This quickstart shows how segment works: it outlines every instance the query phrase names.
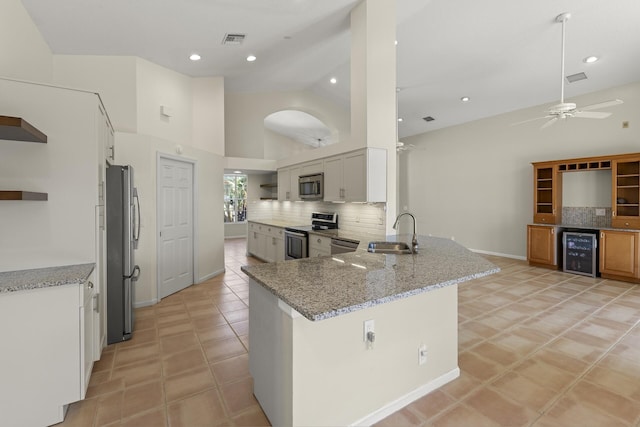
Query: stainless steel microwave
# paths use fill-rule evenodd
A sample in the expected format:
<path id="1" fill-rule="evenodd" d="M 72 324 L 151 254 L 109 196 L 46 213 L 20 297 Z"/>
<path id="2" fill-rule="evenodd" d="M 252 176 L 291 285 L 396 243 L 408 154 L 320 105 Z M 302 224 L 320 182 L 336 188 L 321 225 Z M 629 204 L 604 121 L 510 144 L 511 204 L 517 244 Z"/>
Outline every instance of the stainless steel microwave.
<path id="1" fill-rule="evenodd" d="M 316 173 L 307 175 L 299 176 L 299 197 L 303 200 L 319 200 L 323 199 L 323 192 L 324 186 L 323 173 Z"/>

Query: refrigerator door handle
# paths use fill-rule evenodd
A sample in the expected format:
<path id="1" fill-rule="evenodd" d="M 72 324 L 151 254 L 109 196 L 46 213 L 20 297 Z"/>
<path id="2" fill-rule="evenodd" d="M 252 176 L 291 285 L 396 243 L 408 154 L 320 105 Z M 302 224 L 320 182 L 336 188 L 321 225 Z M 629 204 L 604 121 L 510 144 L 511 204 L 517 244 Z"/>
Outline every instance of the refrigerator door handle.
<path id="1" fill-rule="evenodd" d="M 140 227 L 141 219 L 140 204 L 138 195 L 137 188 L 133 188 L 133 195 L 135 203 L 134 206 L 135 212 L 136 210 L 135 221 L 133 231 L 133 236 L 134 248 L 137 249 L 140 235 Z"/>
<path id="2" fill-rule="evenodd" d="M 133 269 L 132 274 L 128 276 L 125 276 L 125 278 L 130 279 L 133 281 L 137 281 L 139 279 L 140 273 L 140 267 L 137 265 L 135 265 Z"/>

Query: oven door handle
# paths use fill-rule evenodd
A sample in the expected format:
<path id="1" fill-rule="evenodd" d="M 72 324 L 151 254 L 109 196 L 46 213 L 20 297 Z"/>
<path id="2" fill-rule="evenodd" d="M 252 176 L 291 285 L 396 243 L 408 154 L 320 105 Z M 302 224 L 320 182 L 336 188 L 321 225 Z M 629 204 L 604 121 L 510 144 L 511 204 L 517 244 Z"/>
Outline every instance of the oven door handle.
<path id="1" fill-rule="evenodd" d="M 285 234 L 288 235 L 290 235 L 298 237 L 302 237 L 302 238 L 306 237 L 306 234 L 285 230 Z"/>

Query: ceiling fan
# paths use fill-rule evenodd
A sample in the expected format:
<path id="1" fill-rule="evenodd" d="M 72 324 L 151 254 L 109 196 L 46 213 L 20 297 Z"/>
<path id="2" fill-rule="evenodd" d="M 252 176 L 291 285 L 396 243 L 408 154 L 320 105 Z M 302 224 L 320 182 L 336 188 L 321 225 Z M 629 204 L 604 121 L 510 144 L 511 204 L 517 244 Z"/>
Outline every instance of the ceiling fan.
<path id="1" fill-rule="evenodd" d="M 415 149 L 417 147 L 413 144 L 407 144 L 403 142 L 399 141 L 397 141 L 396 144 L 396 150 L 398 153 Z"/>
<path id="2" fill-rule="evenodd" d="M 591 111 L 593 110 L 615 106 L 623 103 L 623 101 L 618 99 L 610 100 L 590 105 L 584 106 L 579 109 L 575 103 L 567 102 L 564 101 L 565 47 L 565 27 L 566 23 L 571 17 L 570 13 L 566 12 L 559 15 L 555 18 L 556 22 L 562 23 L 561 61 L 561 88 L 560 103 L 550 107 L 545 116 L 535 118 L 515 123 L 512 125 L 517 125 L 541 119 L 550 119 L 540 128 L 544 129 L 552 125 L 560 119 L 564 119 L 572 117 L 580 118 L 603 119 L 608 117 L 612 114 L 608 112 Z"/>

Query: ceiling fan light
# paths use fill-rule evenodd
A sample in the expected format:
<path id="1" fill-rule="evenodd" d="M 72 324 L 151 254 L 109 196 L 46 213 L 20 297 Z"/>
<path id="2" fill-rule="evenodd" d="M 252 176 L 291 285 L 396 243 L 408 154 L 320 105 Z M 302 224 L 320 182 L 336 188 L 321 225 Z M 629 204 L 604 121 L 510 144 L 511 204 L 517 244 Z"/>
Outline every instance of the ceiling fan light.
<path id="1" fill-rule="evenodd" d="M 600 59 L 596 56 L 587 56 L 583 61 L 583 62 L 588 63 L 593 63 L 598 61 Z"/>

